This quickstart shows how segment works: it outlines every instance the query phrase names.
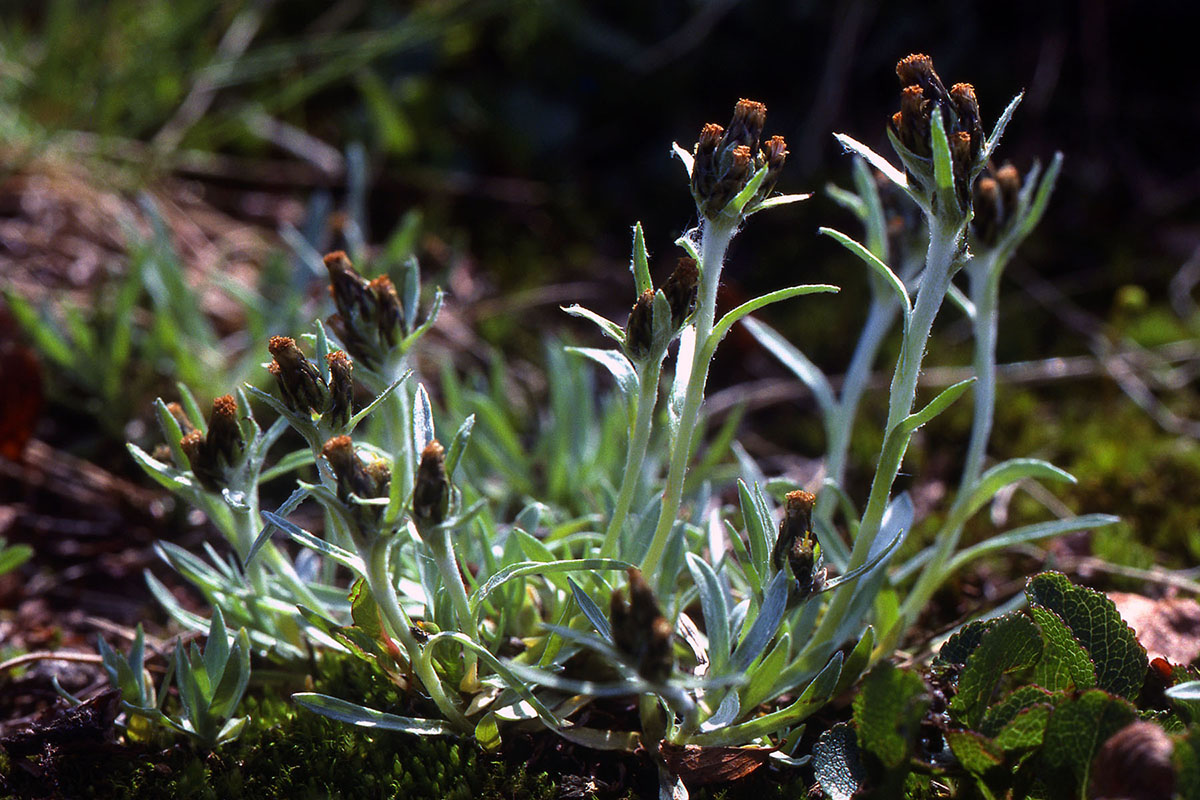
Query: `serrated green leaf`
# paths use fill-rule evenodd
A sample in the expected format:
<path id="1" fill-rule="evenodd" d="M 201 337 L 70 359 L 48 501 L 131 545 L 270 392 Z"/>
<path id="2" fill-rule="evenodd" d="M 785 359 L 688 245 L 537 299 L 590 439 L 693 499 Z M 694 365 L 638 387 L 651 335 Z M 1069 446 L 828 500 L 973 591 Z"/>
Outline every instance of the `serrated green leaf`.
<path id="1" fill-rule="evenodd" d="M 983 636 L 994 623 L 993 619 L 972 621 L 961 628 L 956 632 L 943 644 L 933 662 L 935 666 L 965 665 L 969 657 L 978 646 Z"/>
<path id="2" fill-rule="evenodd" d="M 1040 746 L 1043 742 L 1046 725 L 1054 707 L 1048 703 L 1042 703 L 1022 709 L 995 735 L 994 742 L 1003 751 L 1030 749 Z"/>
<path id="3" fill-rule="evenodd" d="M 1062 573 L 1043 573 L 1030 580 L 1026 592 L 1030 605 L 1046 608 L 1056 613 L 1070 629 L 1074 637 L 1087 652 L 1095 668 L 1097 687 L 1126 698 L 1134 698 L 1141 689 L 1148 666 L 1146 652 L 1138 642 L 1134 633 L 1120 616 L 1111 600 L 1102 594 L 1088 588 L 1074 586 Z"/>
<path id="4" fill-rule="evenodd" d="M 986 736 L 994 737 L 1022 711 L 1036 704 L 1053 704 L 1054 696 L 1042 687 L 1033 684 L 1019 687 L 997 702 L 989 707 L 977 730 Z"/>
<path id="5" fill-rule="evenodd" d="M 1081 798 L 1088 785 L 1092 762 L 1100 746 L 1114 733 L 1136 718 L 1136 710 L 1129 702 L 1098 689 L 1085 692 L 1058 705 L 1051 714 L 1046 727 L 1040 758 L 1043 767 L 1038 774 L 1048 784 L 1060 794 Z"/>
<path id="6" fill-rule="evenodd" d="M 1034 671 L 1033 679 L 1036 684 L 1050 691 L 1086 690 L 1096 687 L 1096 675 L 1095 668 L 1087 652 L 1072 634 L 1070 629 L 1057 614 L 1043 607 L 1032 607 L 1030 613 L 1041 630 L 1044 643 L 1043 654 Z"/>
<path id="7" fill-rule="evenodd" d="M 1200 800 L 1200 726 L 1192 725 L 1185 736 L 1176 739 L 1173 757 L 1173 762 L 1177 770 L 1176 787 L 1180 800 Z"/>
<path id="8" fill-rule="evenodd" d="M 857 744 L 855 732 L 848 724 L 839 723 L 823 733 L 815 744 L 812 755 L 812 763 L 815 777 L 822 790 L 830 800 L 852 800 L 867 783 L 868 773 Z"/>
<path id="9" fill-rule="evenodd" d="M 989 770 L 1004 762 L 1003 752 L 991 741 L 977 732 L 968 730 L 953 729 L 945 732 L 944 737 L 958 761 L 967 771 L 977 776 L 983 775 Z"/>
<path id="10" fill-rule="evenodd" d="M 977 728 L 1001 679 L 1006 673 L 1032 666 L 1042 654 L 1042 638 L 1036 625 L 1026 615 L 1014 613 L 999 618 L 983 635 L 958 679 L 958 692 L 950 702 L 950 714 L 967 728 Z"/>
<path id="11" fill-rule="evenodd" d="M 898 668 L 889 661 L 881 661 L 868 673 L 853 703 L 855 724 L 860 748 L 876 756 L 886 768 L 894 768 L 906 761 L 915 746 L 921 720 L 929 704 L 923 681 L 916 673 Z"/>

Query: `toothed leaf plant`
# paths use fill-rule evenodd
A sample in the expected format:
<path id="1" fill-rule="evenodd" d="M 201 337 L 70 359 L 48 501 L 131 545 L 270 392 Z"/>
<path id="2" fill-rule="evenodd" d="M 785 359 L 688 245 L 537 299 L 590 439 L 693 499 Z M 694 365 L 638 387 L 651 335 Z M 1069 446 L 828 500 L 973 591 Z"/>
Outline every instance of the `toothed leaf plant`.
<path id="1" fill-rule="evenodd" d="M 838 291 L 833 285 L 797 285 L 778 289 L 717 315 L 717 293 L 730 241 L 754 214 L 806 198 L 773 193 L 788 154 L 782 136 L 763 137 L 766 107 L 741 99 L 728 126 L 705 125 L 693 149 L 674 148 L 685 168 L 699 223 L 679 238 L 672 270 L 656 288 L 641 225 L 633 227 L 631 312 L 623 324 L 575 304 L 563 310 L 594 325 L 608 346 L 566 347 L 550 353 L 548 413 L 522 412 L 500 360 L 485 379 L 463 378 L 447 367 L 436 385 L 414 376 L 411 354 L 436 320 L 441 292 L 422 317 L 418 267 L 367 279 L 342 252 L 325 257 L 336 313 L 299 340 L 278 334 L 268 344 L 276 391 L 247 388 L 216 400 L 208 421 L 184 387 L 180 403 L 156 406 L 166 445 L 157 455 L 129 448 L 153 479 L 202 510 L 230 543 L 231 557 L 208 548 L 203 558 L 164 543 L 159 552 L 214 608 L 211 624 L 184 609 L 151 575 L 149 584 L 180 624 L 210 633 L 204 656 L 176 655 L 184 717 L 168 725 L 214 745 L 236 732 L 215 724 L 235 696 L 207 654 L 237 653 L 237 687 L 250 650 L 280 661 L 301 658 L 311 646 L 346 649 L 410 694 L 418 716 L 314 692 L 294 695 L 300 706 L 351 724 L 428 735 L 473 736 L 483 749 L 497 749 L 509 731 L 541 726 L 585 747 L 650 751 L 660 765 L 663 792 L 680 794 L 687 748 L 746 748 L 782 765 L 799 765 L 809 757 L 797 748 L 807 720 L 891 653 L 944 575 L 999 547 L 1112 522 L 1097 515 L 1024 528 L 964 550 L 955 549 L 964 522 L 1000 489 L 1019 480 L 1070 478 L 1042 461 L 1012 461 L 982 469 L 993 401 L 980 388 L 993 382 L 995 289 L 1001 267 L 1044 210 L 1058 165 L 1021 183 L 1002 167 L 978 182 L 1017 103 L 1012 102 L 986 140 L 974 91 L 964 83 L 946 90 L 925 56 L 901 61 L 902 103 L 889 131 L 901 168 L 844 135 L 841 142 L 859 153 L 855 192 L 837 194 L 867 224 L 867 245 L 824 229 L 868 265 L 873 295 L 866 328 L 840 395 L 807 357 L 749 315 L 770 304 Z M 767 479 L 726 428 L 701 456 L 709 366 L 722 339 L 740 322 L 812 387 L 829 435 L 829 484 L 817 492 Z M 976 395 L 971 457 L 945 530 L 931 549 L 897 572 L 890 560 L 916 522 L 914 504 L 892 488 L 914 432 L 971 391 Z M 861 515 L 843 483 L 850 433 L 877 354 L 898 319 L 900 354 L 892 372 L 882 449 Z M 933 322 L 948 294 L 979 321 L 978 376 L 918 404 L 917 382 Z M 155 719 L 152 696 L 137 679 L 139 659 L 105 654 L 131 713 Z M 908 756 L 905 728 L 920 706 L 906 705 L 872 716 L 889 764 Z M 884 198 L 912 203 L 925 233 L 889 243 Z M 636 697 L 636 718 L 609 730 L 585 723 L 587 707 Z M 281 506 L 262 508 L 260 484 L 295 473 L 297 487 Z M 904 688 L 907 679 L 870 672 L 862 703 Z M 966 246 L 975 206 L 990 208 L 976 257 Z M 305 445 L 268 465 L 268 454 L 290 427 Z M 711 466 L 737 462 L 743 479 L 721 484 Z M 597 399 L 596 368 L 613 379 L 613 395 Z M 295 515 L 304 502 L 321 509 L 319 528 Z M 951 286 L 963 269 L 973 276 L 969 297 Z M 278 416 L 264 431 L 250 400 Z M 225 640 L 225 619 L 244 629 L 233 648 Z M 868 165 L 892 185 L 881 190 Z M 831 748 L 849 753 L 844 734 Z M 847 764 L 843 784 L 861 767 Z"/>

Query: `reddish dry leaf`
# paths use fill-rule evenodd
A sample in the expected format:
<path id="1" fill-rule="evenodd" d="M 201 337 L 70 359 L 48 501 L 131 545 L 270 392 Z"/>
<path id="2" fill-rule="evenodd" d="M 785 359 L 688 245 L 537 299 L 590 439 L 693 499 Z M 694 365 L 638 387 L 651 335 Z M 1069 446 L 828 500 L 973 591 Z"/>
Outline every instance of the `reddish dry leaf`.
<path id="1" fill-rule="evenodd" d="M 681 778 L 687 784 L 699 785 L 709 783 L 734 781 L 748 776 L 768 761 L 770 755 L 776 748 L 736 747 L 705 747 L 694 745 L 679 746 L 661 742 L 659 751 L 671 773 Z"/>
<path id="2" fill-rule="evenodd" d="M 1134 630 L 1138 641 L 1145 647 L 1150 658 L 1161 657 L 1174 664 L 1189 664 L 1200 656 L 1200 604 L 1196 600 L 1174 597 L 1155 599 L 1131 593 L 1112 592 L 1107 595 L 1115 604 L 1120 615 Z"/>

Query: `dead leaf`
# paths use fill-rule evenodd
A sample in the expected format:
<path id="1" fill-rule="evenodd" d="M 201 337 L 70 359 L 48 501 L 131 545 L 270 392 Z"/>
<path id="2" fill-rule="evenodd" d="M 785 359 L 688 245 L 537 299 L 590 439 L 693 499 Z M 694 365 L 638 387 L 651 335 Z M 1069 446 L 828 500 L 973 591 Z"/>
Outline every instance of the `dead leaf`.
<path id="1" fill-rule="evenodd" d="M 683 779 L 686 783 L 697 785 L 709 783 L 734 781 L 746 777 L 766 763 L 775 748 L 744 747 L 704 747 L 696 745 L 681 746 L 660 742 L 659 751 L 671 773 Z"/>
<path id="2" fill-rule="evenodd" d="M 1130 593 L 1111 592 L 1107 595 L 1115 603 L 1118 613 L 1134 629 L 1137 639 L 1147 651 L 1150 658 L 1161 657 L 1172 663 L 1181 664 L 1190 664 L 1200 656 L 1200 603 L 1191 599 L 1172 597 L 1156 599 Z"/>

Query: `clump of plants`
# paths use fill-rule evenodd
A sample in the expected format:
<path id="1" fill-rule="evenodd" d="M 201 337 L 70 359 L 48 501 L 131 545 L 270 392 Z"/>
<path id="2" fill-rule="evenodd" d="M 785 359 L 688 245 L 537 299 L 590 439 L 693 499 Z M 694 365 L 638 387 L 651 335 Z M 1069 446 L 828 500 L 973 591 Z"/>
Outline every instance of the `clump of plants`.
<path id="1" fill-rule="evenodd" d="M 813 754 L 818 783 L 829 798 L 898 796 L 919 774 L 931 778 L 959 797 L 1083 798 L 1088 797 L 1157 798 L 1200 797 L 1200 708 L 1196 668 L 1156 658 L 1152 662 L 1106 596 L 1073 584 L 1061 573 L 1046 572 L 1029 580 L 1025 592 L 1028 610 L 969 624 L 947 640 L 927 670 L 901 669 L 884 660 L 869 672 L 854 702 L 853 721 L 836 725 L 821 735 Z"/>
<path id="2" fill-rule="evenodd" d="M 838 193 L 867 226 L 867 244 L 823 228 L 867 265 L 874 293 L 867 323 L 841 393 L 797 350 L 763 325 L 750 324 L 759 340 L 810 385 L 823 415 L 830 448 L 826 483 L 806 488 L 771 479 L 721 431 L 700 457 L 708 366 L 728 331 L 768 304 L 837 291 L 827 284 L 784 287 L 717 315 L 716 296 L 730 241 L 752 216 L 806 196 L 773 194 L 789 153 L 782 136 L 766 137 L 766 108 L 740 99 L 728 125 L 706 124 L 692 149 L 674 149 L 685 168 L 700 223 L 680 237 L 672 271 L 656 286 L 640 225 L 633 232 L 631 313 L 624 325 L 576 305 L 564 310 L 595 325 L 610 346 L 567 348 L 611 374 L 616 388 L 598 415 L 579 414 L 594 398 L 579 358 L 549 372 L 550 419 L 532 445 L 516 439 L 501 385 L 443 380 L 444 408 L 439 412 L 411 357 L 436 319 L 442 294 L 423 310 L 418 266 L 411 260 L 395 275 L 364 276 L 343 252 L 325 256 L 335 313 L 298 339 L 276 334 L 267 344 L 275 392 L 246 386 L 216 400 L 207 416 L 185 390 L 178 404 L 156 404 L 166 446 L 157 456 L 131 445 L 131 453 L 155 480 L 206 513 L 233 548 L 228 558 L 210 549 L 202 557 L 164 542 L 159 552 L 214 608 L 211 621 L 188 612 L 151 576 L 149 585 L 180 624 L 210 633 L 206 650 L 177 651 L 173 664 L 183 710 L 168 715 L 139 678 L 142 654 L 105 654 L 132 731 L 135 718 L 164 724 L 211 748 L 237 737 L 251 651 L 287 664 L 321 647 L 355 654 L 414 700 L 403 709 L 372 708 L 325 691 L 293 694 L 300 707 L 352 725 L 429 736 L 471 737 L 489 752 L 514 733 L 543 728 L 586 748 L 649 752 L 660 771 L 662 791 L 681 796 L 686 784 L 733 777 L 712 764 L 733 762 L 745 775 L 763 764 L 802 766 L 805 721 L 892 654 L 942 580 L 974 559 L 1004 546 L 1114 523 L 1101 514 L 1034 524 L 960 550 L 962 525 L 999 490 L 1021 480 L 1071 480 L 1046 462 L 1022 458 L 988 466 L 985 453 L 992 422 L 998 279 L 1005 262 L 1041 217 L 1060 159 L 1044 174 L 990 166 L 999 140 L 1020 99 L 1011 101 L 988 136 L 973 88 L 960 82 L 947 90 L 926 56 L 910 56 L 898 64 L 902 103 L 888 130 L 900 167 L 846 135 L 838 139 L 857 156 L 856 191 Z M 892 490 L 913 433 L 971 392 L 975 417 L 961 481 L 945 524 L 930 547 L 899 568 L 890 561 L 915 521 L 912 501 Z M 884 340 L 898 338 L 877 465 L 862 510 L 842 480 L 857 408 Z M 976 376 L 918 404 L 917 384 L 934 321 L 948 296 L 973 320 Z M 871 167 L 916 214 L 902 243 L 889 243 L 882 195 Z M 261 507 L 262 482 L 295 473 L 296 490 L 276 509 Z M 731 488 L 716 484 L 710 467 L 734 451 L 742 477 Z M 614 698 L 636 698 L 635 712 L 609 725 L 592 723 Z M 323 525 L 311 531 L 294 514 L 306 502 L 319 508 Z M 291 453 L 273 453 L 288 428 L 305 444 Z M 541 485 L 557 486 L 569 504 L 536 494 Z M 257 421 L 263 406 L 278 416 L 265 430 Z M 529 453 L 552 455 L 554 463 L 538 465 Z M 966 293 L 953 285 L 959 273 L 969 278 Z M 279 538 L 302 545 L 294 556 Z"/>

